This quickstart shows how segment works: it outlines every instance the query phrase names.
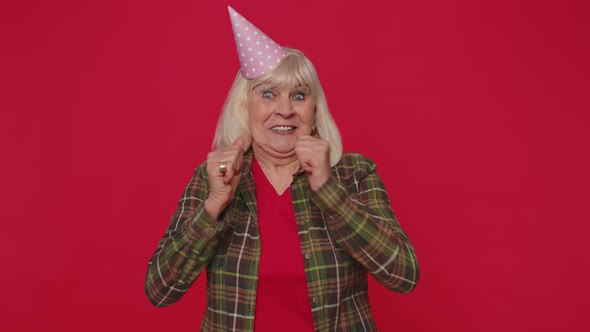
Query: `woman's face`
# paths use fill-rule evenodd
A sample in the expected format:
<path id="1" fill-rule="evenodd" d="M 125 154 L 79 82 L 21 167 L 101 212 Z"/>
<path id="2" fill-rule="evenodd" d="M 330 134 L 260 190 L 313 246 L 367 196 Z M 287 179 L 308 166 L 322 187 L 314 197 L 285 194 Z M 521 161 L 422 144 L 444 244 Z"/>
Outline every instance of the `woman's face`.
<path id="1" fill-rule="evenodd" d="M 274 85 L 270 82 L 256 86 L 250 93 L 248 99 L 249 125 L 253 140 L 253 145 L 269 156 L 275 158 L 286 158 L 294 156 L 294 147 L 298 137 L 311 134 L 314 126 L 314 116 L 315 103 L 309 87 L 305 85 L 288 86 L 284 85 Z"/>

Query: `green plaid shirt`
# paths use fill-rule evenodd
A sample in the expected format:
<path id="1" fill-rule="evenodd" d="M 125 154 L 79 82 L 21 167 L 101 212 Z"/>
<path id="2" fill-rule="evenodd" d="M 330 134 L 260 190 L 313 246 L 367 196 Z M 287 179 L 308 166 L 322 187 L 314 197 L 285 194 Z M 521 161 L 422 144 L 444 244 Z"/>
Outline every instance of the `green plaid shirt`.
<path id="1" fill-rule="evenodd" d="M 316 331 L 376 331 L 369 304 L 367 281 L 368 273 L 389 289 L 402 293 L 410 292 L 416 285 L 419 273 L 415 252 L 408 238 L 398 223 L 391 208 L 387 193 L 372 161 L 362 155 L 348 153 L 332 169 L 332 178 L 316 192 L 310 190 L 304 173 L 300 171 L 294 176 L 290 190 L 297 223 L 302 258 L 304 262 L 309 297 Z M 205 268 L 207 276 L 207 309 L 202 322 L 201 331 L 253 331 L 254 324 L 257 281 L 261 244 L 258 231 L 255 186 L 251 170 L 252 150 L 244 155 L 243 177 L 233 200 L 216 221 L 204 211 L 204 201 L 208 194 L 208 186 L 205 162 L 200 165 L 186 188 L 168 228 L 149 264 L 146 279 L 145 292 L 155 306 L 168 306 L 179 300 Z"/>

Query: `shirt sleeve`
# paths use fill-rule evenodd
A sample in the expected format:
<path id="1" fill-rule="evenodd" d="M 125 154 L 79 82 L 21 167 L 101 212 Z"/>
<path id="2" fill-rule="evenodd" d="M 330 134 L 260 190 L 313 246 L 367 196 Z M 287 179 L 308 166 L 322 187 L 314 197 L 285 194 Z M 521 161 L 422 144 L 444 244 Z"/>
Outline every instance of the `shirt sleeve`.
<path id="1" fill-rule="evenodd" d="M 419 278 L 419 267 L 414 249 L 408 237 L 397 221 L 391 208 L 388 194 L 380 177 L 375 171 L 376 167 L 372 162 L 362 161 L 365 166 L 363 170 L 359 169 L 352 174 L 349 188 L 337 177 L 331 177 L 321 188 L 314 192 L 310 191 L 310 199 L 321 209 L 330 232 L 338 244 L 354 259 L 366 268 L 369 273 L 378 281 L 393 291 L 407 293 L 414 289 Z"/>
<path id="2" fill-rule="evenodd" d="M 195 170 L 194 175 L 187 186 L 181 198 L 178 202 L 178 206 L 163 237 L 159 242 L 157 249 L 149 262 L 146 275 L 145 292 L 149 300 L 156 306 L 167 306 L 176 302 L 183 296 L 210 261 L 214 254 L 220 238 L 227 225 L 210 217 L 204 210 L 204 201 L 209 193 L 204 164 Z"/>

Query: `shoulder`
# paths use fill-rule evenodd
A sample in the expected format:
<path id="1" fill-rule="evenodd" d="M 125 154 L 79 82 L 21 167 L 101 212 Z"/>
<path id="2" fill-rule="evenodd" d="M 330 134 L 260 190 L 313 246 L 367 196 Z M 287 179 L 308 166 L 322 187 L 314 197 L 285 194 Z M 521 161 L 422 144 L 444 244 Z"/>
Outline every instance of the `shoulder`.
<path id="1" fill-rule="evenodd" d="M 203 161 L 196 167 L 195 171 L 197 171 L 198 169 L 199 172 L 206 171 L 207 163 L 207 161 L 205 160 Z"/>
<path id="2" fill-rule="evenodd" d="M 200 178 L 205 179 L 207 176 L 207 162 L 206 160 L 202 162 L 201 163 L 201 164 L 197 166 L 194 170 L 194 178 Z"/>
<path id="3" fill-rule="evenodd" d="M 375 171 L 377 167 L 375 163 L 369 158 L 359 153 L 350 152 L 343 154 L 341 159 L 334 167 L 334 171 L 341 177 L 346 178 L 355 175 L 359 175 L 363 177 Z"/>

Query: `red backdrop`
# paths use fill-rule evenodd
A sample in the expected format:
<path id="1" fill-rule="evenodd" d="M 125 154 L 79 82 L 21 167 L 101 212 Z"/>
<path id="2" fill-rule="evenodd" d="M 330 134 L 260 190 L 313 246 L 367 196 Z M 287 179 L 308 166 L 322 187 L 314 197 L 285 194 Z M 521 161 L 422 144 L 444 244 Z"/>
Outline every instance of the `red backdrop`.
<path id="1" fill-rule="evenodd" d="M 342 132 L 345 150 L 363 152 L 378 163 L 400 221 L 413 240 L 420 260 L 422 277 L 414 294 L 396 295 L 373 282 L 371 295 L 377 324 L 384 331 L 589 331 L 590 259 L 587 245 L 589 213 L 589 55 L 587 9 L 568 1 L 310 1 L 235 0 L 228 2 L 282 45 L 301 48 L 316 64 L 335 118 Z M 2 250 L 0 331 L 163 331 L 196 331 L 204 308 L 204 280 L 200 280 L 182 301 L 166 310 L 152 307 L 143 294 L 145 268 L 187 181 L 208 152 L 217 117 L 238 66 L 225 1 L 143 1 L 22 1 L 1 2 L 0 9 L 0 90 L 2 158 Z"/>

